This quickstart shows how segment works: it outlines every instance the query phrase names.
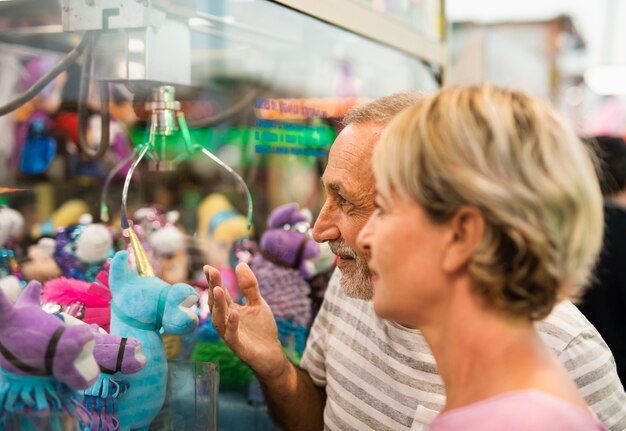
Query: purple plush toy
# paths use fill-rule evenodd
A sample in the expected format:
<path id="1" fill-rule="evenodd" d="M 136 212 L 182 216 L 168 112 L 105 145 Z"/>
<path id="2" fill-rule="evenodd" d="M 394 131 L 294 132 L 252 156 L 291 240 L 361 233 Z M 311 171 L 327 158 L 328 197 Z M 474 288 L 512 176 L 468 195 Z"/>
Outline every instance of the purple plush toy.
<path id="1" fill-rule="evenodd" d="M 136 338 L 127 338 L 109 334 L 96 325 L 90 325 L 96 341 L 94 355 L 101 370 L 98 380 L 93 386 L 81 392 L 85 395 L 83 403 L 91 413 L 91 424 L 88 431 L 117 431 L 120 427 L 119 421 L 115 416 L 115 401 L 124 395 L 129 386 L 124 375 L 133 374 L 143 369 L 146 364 L 147 360 L 141 349 L 141 343 Z"/>
<path id="2" fill-rule="evenodd" d="M 33 280 L 24 290 L 14 305 L 0 291 L 0 424 L 4 425 L 12 413 L 30 413 L 37 412 L 64 413 L 80 417 L 82 423 L 89 421 L 89 417 L 80 405 L 78 390 L 87 388 L 95 382 L 100 371 L 93 354 L 94 344 L 94 337 L 87 325 L 73 326 L 66 326 L 63 320 L 42 310 L 40 303 L 41 284 Z M 23 421 L 19 429 L 27 430 L 32 428 L 28 421 Z M 60 423 L 52 423 L 53 429 L 60 429 Z"/>
<path id="3" fill-rule="evenodd" d="M 261 253 L 255 256 L 249 264 L 257 277 L 262 295 L 269 305 L 276 316 L 284 320 L 293 322 L 299 326 L 308 326 L 311 316 L 310 288 L 305 279 L 312 273 L 312 262 L 320 253 L 319 245 L 311 238 L 308 232 L 310 225 L 310 214 L 300 210 L 297 203 L 283 205 L 277 208 L 272 212 L 268 220 L 268 228 L 261 237 L 260 244 Z"/>
<path id="4" fill-rule="evenodd" d="M 99 366 L 102 372 L 111 375 L 116 373 L 127 374 L 133 374 L 141 370 L 146 364 L 147 360 L 142 351 L 142 347 L 140 341 L 135 338 L 128 338 L 106 333 L 102 328 L 92 324 L 90 327 L 94 334 L 96 343 L 94 350 L 94 355 Z"/>

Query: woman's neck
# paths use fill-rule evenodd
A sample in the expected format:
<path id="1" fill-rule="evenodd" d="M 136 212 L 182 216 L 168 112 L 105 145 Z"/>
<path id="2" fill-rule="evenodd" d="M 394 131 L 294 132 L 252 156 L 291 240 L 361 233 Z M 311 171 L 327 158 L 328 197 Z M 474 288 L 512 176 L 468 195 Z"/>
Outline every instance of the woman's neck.
<path id="1" fill-rule="evenodd" d="M 543 344 L 530 322 L 513 320 L 480 306 L 477 300 L 473 299 L 473 294 L 468 293 L 451 299 L 442 316 L 438 316 L 436 322 L 428 325 L 422 325 L 422 331 L 434 354 L 440 374 L 444 380 L 447 400 L 444 411 L 470 404 L 504 392 L 536 387 L 536 380 L 555 364 L 548 350 Z"/>

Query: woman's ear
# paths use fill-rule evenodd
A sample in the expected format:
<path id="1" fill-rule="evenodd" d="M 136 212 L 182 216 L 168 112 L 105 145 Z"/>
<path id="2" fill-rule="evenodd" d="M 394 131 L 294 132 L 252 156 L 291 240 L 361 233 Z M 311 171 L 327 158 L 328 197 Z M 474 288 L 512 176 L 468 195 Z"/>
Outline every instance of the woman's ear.
<path id="1" fill-rule="evenodd" d="M 470 262 L 475 250 L 481 242 L 483 238 L 485 230 L 485 220 L 483 214 L 478 208 L 471 206 L 462 206 L 446 224 L 449 226 L 449 240 L 445 246 L 443 260 L 443 270 L 448 273 L 454 273 L 466 267 Z"/>

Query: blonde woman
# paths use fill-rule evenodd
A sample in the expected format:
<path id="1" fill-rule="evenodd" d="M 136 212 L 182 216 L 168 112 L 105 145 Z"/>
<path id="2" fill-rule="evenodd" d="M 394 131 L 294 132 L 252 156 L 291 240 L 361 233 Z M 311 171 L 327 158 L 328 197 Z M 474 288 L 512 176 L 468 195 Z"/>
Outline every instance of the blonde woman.
<path id="1" fill-rule="evenodd" d="M 384 132 L 372 158 L 377 185 L 377 209 L 359 235 L 358 246 L 371 256 L 369 261 L 374 287 L 373 307 L 379 316 L 421 329 L 432 350 L 446 389 L 446 407 L 430 426 L 432 431 L 510 430 L 557 431 L 607 430 L 585 403 L 557 358 L 542 342 L 532 323 L 547 316 L 559 300 L 577 295 L 587 281 L 601 245 L 603 223 L 601 194 L 591 159 L 582 143 L 550 107 L 521 93 L 485 86 L 444 89 L 418 106 L 407 109 L 397 116 Z"/>

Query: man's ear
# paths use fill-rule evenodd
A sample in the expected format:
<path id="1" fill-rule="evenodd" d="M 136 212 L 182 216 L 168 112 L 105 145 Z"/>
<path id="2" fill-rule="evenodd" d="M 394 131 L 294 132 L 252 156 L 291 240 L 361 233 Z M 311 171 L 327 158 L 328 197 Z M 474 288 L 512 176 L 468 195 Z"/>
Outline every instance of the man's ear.
<path id="1" fill-rule="evenodd" d="M 450 220 L 446 223 L 449 229 L 449 236 L 447 244 L 445 246 L 442 264 L 444 271 L 448 273 L 454 273 L 466 267 L 470 262 L 475 250 L 481 242 L 483 238 L 485 230 L 485 219 L 482 213 L 478 208 L 471 206 L 462 206 L 454 215 Z"/>

